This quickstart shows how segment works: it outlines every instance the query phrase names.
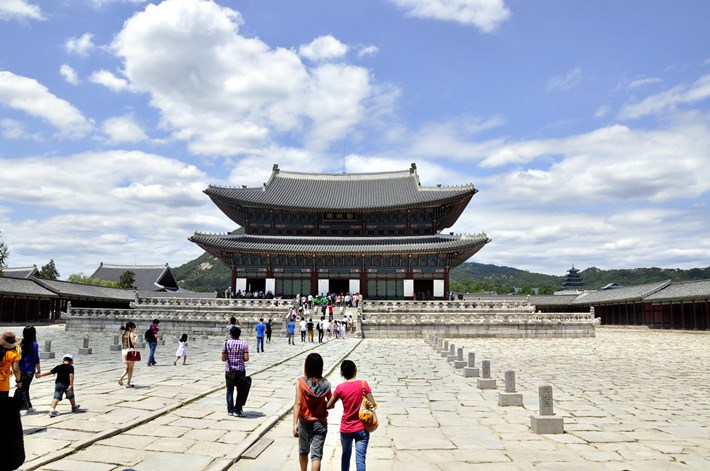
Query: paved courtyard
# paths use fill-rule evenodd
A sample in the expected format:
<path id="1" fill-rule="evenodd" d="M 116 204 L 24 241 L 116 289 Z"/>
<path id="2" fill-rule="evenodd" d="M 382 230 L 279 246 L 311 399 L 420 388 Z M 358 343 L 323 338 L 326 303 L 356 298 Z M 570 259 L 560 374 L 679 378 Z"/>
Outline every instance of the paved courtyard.
<path id="1" fill-rule="evenodd" d="M 284 338 L 276 335 L 263 354 L 252 353 L 247 372 L 255 379 L 243 419 L 227 416 L 224 401 L 223 376 L 219 354 L 222 338 L 191 338 L 188 365 L 173 366 L 176 340 L 158 348 L 156 367 L 137 365 L 133 391 L 115 383 L 121 372 L 120 353 L 108 351 L 113 335 L 92 336 L 93 355 L 77 355 L 84 336 L 64 332 L 62 325 L 38 328 L 39 346 L 51 338 L 58 358 L 43 361 L 43 371 L 52 367 L 66 351 L 75 355 L 77 399 L 86 412 L 71 414 L 66 400 L 59 404 L 60 417 L 48 418 L 53 378 L 42 378 L 32 383 L 33 401 L 39 412 L 23 416 L 27 460 L 22 469 L 65 470 L 164 470 L 171 466 L 181 470 L 270 470 L 297 469 L 297 439 L 291 436 L 291 408 L 295 379 L 301 372 L 305 356 L 314 348 L 323 355 L 332 385 L 340 383 L 337 366 L 344 357 L 358 363 L 359 375 L 370 383 L 379 405 L 380 428 L 371 436 L 368 458 L 369 470 L 700 470 L 710 469 L 710 337 L 707 333 L 653 331 L 644 329 L 598 328 L 596 339 L 448 339 L 465 352 L 476 352 L 477 367 L 482 360 L 490 360 L 492 377 L 498 380 L 498 390 L 479 390 L 475 378 L 465 378 L 422 340 L 360 339 L 333 340 L 322 345 L 306 343 L 289 346 Z M 538 385 L 553 385 L 555 413 L 564 419 L 564 435 L 537 435 L 530 430 L 530 416 L 538 412 Z M 339 424 L 340 406 L 331 412 L 323 469 L 340 470 Z M 524 407 L 498 407 L 498 393 L 504 390 L 503 377 L 505 370 L 516 370 L 517 390 L 523 394 Z M 252 334 L 248 339 L 253 350 L 256 344 Z"/>

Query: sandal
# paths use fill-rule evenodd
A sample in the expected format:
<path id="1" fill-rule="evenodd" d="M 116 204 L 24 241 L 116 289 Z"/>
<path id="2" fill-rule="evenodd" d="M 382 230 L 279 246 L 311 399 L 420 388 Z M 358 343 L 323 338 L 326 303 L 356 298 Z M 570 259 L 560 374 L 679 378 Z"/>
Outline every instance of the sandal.
<path id="1" fill-rule="evenodd" d="M 131 384 L 127 384 L 126 387 L 127 388 L 134 388 L 135 386 Z"/>
<path id="2" fill-rule="evenodd" d="M 123 386 L 123 382 L 122 378 L 118 380 L 118 384 L 121 386 Z"/>

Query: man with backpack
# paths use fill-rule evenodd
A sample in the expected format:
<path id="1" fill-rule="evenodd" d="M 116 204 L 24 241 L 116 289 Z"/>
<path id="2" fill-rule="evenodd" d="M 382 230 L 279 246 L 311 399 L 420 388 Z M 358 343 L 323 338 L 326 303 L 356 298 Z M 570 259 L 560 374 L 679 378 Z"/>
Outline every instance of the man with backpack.
<path id="1" fill-rule="evenodd" d="M 155 358 L 155 352 L 157 347 L 159 327 L 160 320 L 155 318 L 147 331 L 146 329 L 145 335 L 145 339 L 149 346 L 150 351 L 148 360 L 147 365 L 152 366 L 156 365 Z"/>

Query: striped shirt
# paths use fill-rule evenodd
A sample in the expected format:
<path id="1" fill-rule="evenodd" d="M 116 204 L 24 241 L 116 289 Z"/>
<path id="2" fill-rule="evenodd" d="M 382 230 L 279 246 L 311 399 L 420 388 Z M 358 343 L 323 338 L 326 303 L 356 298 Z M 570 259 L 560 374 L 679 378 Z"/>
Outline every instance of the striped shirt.
<path id="1" fill-rule="evenodd" d="M 225 371 L 233 371 L 231 370 L 245 371 L 244 353 L 248 353 L 249 351 L 248 345 L 246 341 L 238 340 L 231 338 L 225 342 L 222 348 L 222 354 L 227 354 L 227 360 L 225 363 Z"/>

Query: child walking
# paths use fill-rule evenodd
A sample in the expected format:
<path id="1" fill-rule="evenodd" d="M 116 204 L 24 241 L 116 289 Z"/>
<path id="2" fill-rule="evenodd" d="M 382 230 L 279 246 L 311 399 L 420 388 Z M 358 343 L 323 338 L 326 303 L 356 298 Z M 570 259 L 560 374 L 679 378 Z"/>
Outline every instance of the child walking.
<path id="1" fill-rule="evenodd" d="M 67 353 L 63 358 L 62 364 L 56 366 L 48 372 L 39 373 L 35 376 L 38 378 L 56 374 L 54 397 L 51 403 L 50 417 L 55 417 L 59 415 L 55 408 L 64 395 L 69 401 L 71 405 L 71 413 L 79 412 L 80 408 L 79 404 L 76 404 L 75 397 L 74 384 L 75 374 L 74 376 L 73 356 Z"/>
<path id="2" fill-rule="evenodd" d="M 181 337 L 179 341 L 179 345 L 176 354 L 176 358 L 173 365 L 176 365 L 181 356 L 183 359 L 183 365 L 186 365 L 187 355 L 188 339 L 188 335 L 184 333 Z"/>
<path id="3" fill-rule="evenodd" d="M 322 376 L 323 370 L 323 358 L 317 353 L 311 353 L 305 358 L 304 375 L 297 380 L 296 391 L 293 409 L 293 436 L 299 438 L 299 465 L 301 471 L 307 471 L 309 453 L 310 451 L 311 465 L 311 471 L 320 471 L 324 444 L 327 433 L 327 416 L 326 403 L 331 397 L 330 383 Z"/>

